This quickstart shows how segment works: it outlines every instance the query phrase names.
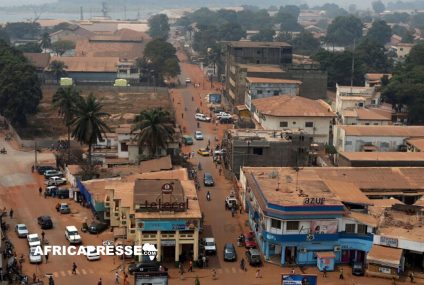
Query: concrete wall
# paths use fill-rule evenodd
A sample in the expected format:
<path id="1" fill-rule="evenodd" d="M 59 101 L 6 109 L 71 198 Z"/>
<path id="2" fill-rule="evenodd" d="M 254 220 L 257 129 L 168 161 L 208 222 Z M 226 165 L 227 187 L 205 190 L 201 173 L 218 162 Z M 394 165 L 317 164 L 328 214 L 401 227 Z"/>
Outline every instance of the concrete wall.
<path id="1" fill-rule="evenodd" d="M 313 69 L 295 69 L 289 68 L 285 74 L 284 72 L 284 79 L 289 79 L 298 80 L 302 81 L 300 88 L 299 96 L 312 99 L 325 99 L 327 90 L 327 74 L 325 71 Z"/>
<path id="2" fill-rule="evenodd" d="M 251 105 L 251 100 L 262 98 L 266 98 L 279 95 L 287 94 L 295 96 L 299 94 L 299 85 L 291 83 L 247 83 L 245 94 L 245 104 L 250 111 Z"/>
<path id="3" fill-rule="evenodd" d="M 376 137 L 354 136 L 346 136 L 344 139 L 344 151 L 348 152 L 357 151 L 362 151 L 362 147 L 367 144 L 371 144 L 377 147 L 379 151 L 385 152 L 390 151 L 397 151 L 399 146 L 404 144 L 405 137 Z"/>

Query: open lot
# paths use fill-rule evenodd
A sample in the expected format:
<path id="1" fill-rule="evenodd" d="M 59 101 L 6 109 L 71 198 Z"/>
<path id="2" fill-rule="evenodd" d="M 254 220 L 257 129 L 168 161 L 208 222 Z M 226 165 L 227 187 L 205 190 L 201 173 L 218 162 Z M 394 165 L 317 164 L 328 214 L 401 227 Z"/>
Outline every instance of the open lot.
<path id="1" fill-rule="evenodd" d="M 161 107 L 170 111 L 172 107 L 167 89 L 157 88 L 156 91 L 142 87 L 129 87 L 119 88 L 111 86 L 77 86 L 83 96 L 93 93 L 104 105 L 104 111 L 111 115 L 107 122 L 109 126 L 132 122 L 135 116 L 141 111 L 150 108 Z M 57 109 L 52 106 L 52 98 L 58 87 L 59 86 L 43 86 L 43 99 L 39 106 L 39 110 L 37 114 L 29 118 L 28 127 L 18 130 L 21 138 L 27 139 L 31 139 L 35 137 L 49 137 L 55 139 L 66 135 L 66 129 L 61 118 L 58 115 Z"/>

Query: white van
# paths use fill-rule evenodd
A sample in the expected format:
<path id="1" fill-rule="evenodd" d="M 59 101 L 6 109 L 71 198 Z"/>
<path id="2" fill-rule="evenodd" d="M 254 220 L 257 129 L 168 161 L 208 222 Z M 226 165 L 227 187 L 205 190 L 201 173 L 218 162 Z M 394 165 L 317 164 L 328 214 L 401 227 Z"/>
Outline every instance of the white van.
<path id="1" fill-rule="evenodd" d="M 74 226 L 67 226 L 65 230 L 65 236 L 68 241 L 72 244 L 81 244 L 82 242 L 81 236 L 80 236 L 76 227 Z"/>

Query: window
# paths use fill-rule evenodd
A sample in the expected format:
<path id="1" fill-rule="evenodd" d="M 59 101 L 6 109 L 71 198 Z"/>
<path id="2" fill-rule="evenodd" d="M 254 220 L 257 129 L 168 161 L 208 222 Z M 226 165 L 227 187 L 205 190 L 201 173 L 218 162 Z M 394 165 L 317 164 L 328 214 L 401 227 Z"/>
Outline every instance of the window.
<path id="1" fill-rule="evenodd" d="M 258 155 L 263 155 L 263 148 L 255 148 L 257 147 L 253 148 L 253 154 Z"/>
<path id="2" fill-rule="evenodd" d="M 346 147 L 348 145 L 352 145 L 352 141 L 346 141 L 345 143 Z"/>
<path id="3" fill-rule="evenodd" d="M 370 123 L 365 123 L 365 125 L 370 125 Z"/>
<path id="4" fill-rule="evenodd" d="M 294 125 L 297 123 L 295 121 L 291 123 Z"/>
<path id="5" fill-rule="evenodd" d="M 127 152 L 128 150 L 128 145 L 125 143 L 121 143 L 121 151 Z"/>
<path id="6" fill-rule="evenodd" d="M 258 94 L 262 94 L 264 92 L 262 90 L 258 90 L 257 93 Z"/>
<path id="7" fill-rule="evenodd" d="M 284 121 L 280 122 L 280 127 L 288 127 L 288 122 L 287 121 Z"/>
<path id="8" fill-rule="evenodd" d="M 272 219 L 271 220 L 271 226 L 272 228 L 281 229 L 281 222 L 280 220 Z"/>
<path id="9" fill-rule="evenodd" d="M 299 228 L 299 221 L 287 221 L 287 231 L 297 231 Z"/>
<path id="10" fill-rule="evenodd" d="M 273 93 L 274 96 L 276 96 L 280 94 L 279 90 L 274 90 Z"/>
<path id="11" fill-rule="evenodd" d="M 314 127 L 313 126 L 313 122 L 305 122 L 305 127 L 310 128 Z"/>
<path id="12" fill-rule="evenodd" d="M 360 234 L 366 234 L 367 232 L 367 226 L 362 224 L 358 224 L 358 229 L 357 233 Z"/>
<path id="13" fill-rule="evenodd" d="M 359 108 L 360 107 L 363 107 L 364 105 L 364 103 L 360 102 L 362 103 L 358 103 Z"/>
<path id="14" fill-rule="evenodd" d="M 355 233 L 355 224 L 346 224 L 345 227 L 345 231 L 348 233 Z"/>

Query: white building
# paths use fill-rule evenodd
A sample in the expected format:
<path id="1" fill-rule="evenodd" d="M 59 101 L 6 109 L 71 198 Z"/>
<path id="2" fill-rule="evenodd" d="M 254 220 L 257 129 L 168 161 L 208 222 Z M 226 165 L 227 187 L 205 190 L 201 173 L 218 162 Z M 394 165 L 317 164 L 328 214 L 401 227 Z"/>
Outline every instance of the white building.
<path id="1" fill-rule="evenodd" d="M 399 43 L 395 45 L 392 45 L 391 47 L 391 51 L 395 52 L 397 57 L 398 58 L 396 59 L 401 61 L 405 59 L 407 55 L 409 55 L 410 52 L 414 44 L 406 43 Z"/>
<path id="2" fill-rule="evenodd" d="M 380 93 L 375 92 L 375 87 L 351 86 L 341 86 L 337 84 L 336 100 L 335 111 L 340 115 L 344 109 L 360 108 L 371 105 L 375 106 L 380 104 Z"/>
<path id="3" fill-rule="evenodd" d="M 354 108 L 352 109 L 346 109 L 342 111 L 341 116 L 341 124 L 346 125 L 387 125 L 391 124 L 392 116 L 392 112 L 391 108 L 387 110 L 383 108 Z"/>
<path id="4" fill-rule="evenodd" d="M 307 133 L 312 134 L 314 138 L 314 142 L 324 144 L 329 143 L 329 137 L 334 119 L 335 115 L 330 106 L 322 100 L 314 100 L 298 96 L 282 95 L 272 97 L 252 100 L 252 105 L 251 112 L 255 120 L 263 129 L 272 130 L 302 130 Z"/>
<path id="5" fill-rule="evenodd" d="M 405 140 L 411 138 L 424 137 L 424 126 L 395 126 L 391 125 L 387 126 L 348 125 L 338 125 L 334 127 L 333 142 L 338 152 L 339 151 L 351 152 L 366 151 L 398 151 L 400 146 L 405 145 Z"/>
<path id="6" fill-rule="evenodd" d="M 245 103 L 248 109 L 251 110 L 251 101 L 257 99 L 270 97 L 279 95 L 283 95 L 299 96 L 299 88 L 302 82 L 298 80 L 293 80 L 270 78 L 250 77 L 246 77 Z"/>

